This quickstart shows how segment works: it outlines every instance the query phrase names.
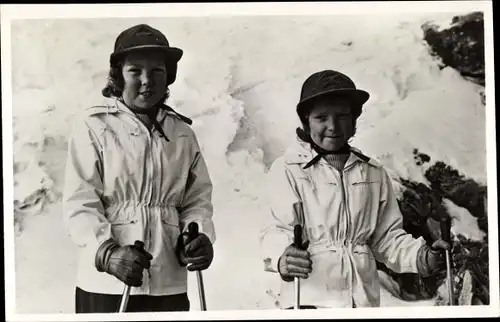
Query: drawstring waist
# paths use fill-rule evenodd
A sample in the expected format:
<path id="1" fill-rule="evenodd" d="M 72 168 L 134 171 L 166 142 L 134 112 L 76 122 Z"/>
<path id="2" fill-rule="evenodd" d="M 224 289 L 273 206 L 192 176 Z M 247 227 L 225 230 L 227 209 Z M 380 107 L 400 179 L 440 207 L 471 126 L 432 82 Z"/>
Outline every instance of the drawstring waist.
<path id="1" fill-rule="evenodd" d="M 139 201 L 125 201 L 123 202 L 114 202 L 108 203 L 105 205 L 105 209 L 112 209 L 112 208 L 116 209 L 137 208 L 146 209 L 150 209 L 155 210 L 153 209 L 170 208 L 177 208 L 180 206 L 174 203 L 156 203 L 152 204 Z"/>
<path id="2" fill-rule="evenodd" d="M 114 203 L 105 207 L 105 211 L 110 221 L 114 224 L 125 222 L 133 223 L 139 220 L 149 220 L 145 218 L 153 214 L 157 214 L 154 216 L 161 216 L 161 220 L 170 224 L 177 224 L 179 220 L 178 215 L 179 212 L 178 205 L 168 203 L 151 205 L 146 203 L 136 202 L 126 202 L 122 203 Z"/>
<path id="3" fill-rule="evenodd" d="M 325 241 L 318 242 L 310 245 L 308 250 L 311 254 L 311 255 L 320 253 L 328 251 L 339 251 L 337 252 L 346 251 L 352 252 L 361 251 L 370 251 L 369 245 L 365 242 L 338 241 L 327 240 Z"/>

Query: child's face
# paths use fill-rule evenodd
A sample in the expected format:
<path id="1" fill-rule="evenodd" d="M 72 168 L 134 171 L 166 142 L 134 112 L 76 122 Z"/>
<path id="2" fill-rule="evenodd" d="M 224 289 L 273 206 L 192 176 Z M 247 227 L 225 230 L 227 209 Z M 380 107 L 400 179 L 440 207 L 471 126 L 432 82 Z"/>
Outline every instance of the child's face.
<path id="1" fill-rule="evenodd" d="M 129 54 L 126 58 L 122 69 L 124 81 L 123 99 L 128 106 L 139 108 L 148 108 L 157 104 L 165 95 L 167 88 L 167 73 L 163 55 L 157 51 L 145 52 L 138 52 Z"/>
<path id="2" fill-rule="evenodd" d="M 310 130 L 310 135 L 313 141 L 320 147 L 331 152 L 337 150 L 346 144 L 350 138 L 354 135 L 354 126 L 353 117 L 351 111 L 351 103 L 347 100 L 343 99 L 327 100 L 322 99 L 316 102 L 309 115 L 308 119 Z"/>

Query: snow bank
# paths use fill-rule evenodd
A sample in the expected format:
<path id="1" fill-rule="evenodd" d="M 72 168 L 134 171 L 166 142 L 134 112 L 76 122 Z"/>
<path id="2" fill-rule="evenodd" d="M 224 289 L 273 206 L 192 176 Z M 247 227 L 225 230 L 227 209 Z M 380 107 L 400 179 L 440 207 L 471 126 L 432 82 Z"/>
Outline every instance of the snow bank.
<path id="1" fill-rule="evenodd" d="M 453 235 L 456 236 L 460 235 L 470 240 L 475 241 L 483 241 L 486 236 L 485 232 L 481 231 L 478 225 L 478 219 L 472 216 L 470 212 L 466 209 L 462 207 L 456 205 L 448 199 L 444 199 L 443 202 L 448 212 L 452 218 L 452 228 L 451 230 Z"/>
<path id="2" fill-rule="evenodd" d="M 485 112 L 480 100 L 479 88 L 465 81 L 451 69 L 439 70 L 436 60 L 430 56 L 422 39 L 421 23 L 436 17 L 398 16 L 283 17 L 198 18 L 24 21 L 13 23 L 13 65 L 16 203 L 26 204 L 36 196 L 44 197 L 44 191 L 61 191 L 66 139 L 74 115 L 90 105 L 102 103 L 100 92 L 106 81 L 108 60 L 116 35 L 122 30 L 137 23 L 147 23 L 165 32 L 172 45 L 184 49 L 185 54 L 180 63 L 178 79 L 171 89 L 171 105 L 182 113 L 192 118 L 214 182 L 215 222 L 219 236 L 213 267 L 205 273 L 208 309 L 273 308 L 272 285 L 277 278 L 263 272 L 258 254 L 257 233 L 266 209 L 262 202 L 261 186 L 268 167 L 284 150 L 293 137 L 298 120 L 294 112 L 302 83 L 310 74 L 321 69 L 337 69 L 351 76 L 357 85 L 372 94 L 360 119 L 353 144 L 384 164 L 395 179 L 400 176 L 423 182 L 425 167 L 414 167 L 412 149 L 417 148 L 435 161 L 442 160 L 479 182 L 486 183 L 485 160 Z M 18 282 L 34 274 L 40 275 L 40 281 L 33 280 L 33 285 L 18 283 L 19 310 L 30 313 L 72 311 L 71 304 L 53 301 L 44 307 L 33 308 L 31 290 L 43 282 L 50 299 L 72 296 L 49 286 L 53 275 L 46 274 L 50 261 L 37 263 L 40 272 L 21 268 L 32 265 L 31 253 L 46 251 L 31 247 L 43 234 L 31 233 L 37 226 L 31 226 L 16 241 L 18 256 Z M 197 309 L 197 291 L 194 277 L 190 275 L 190 293 L 193 309 Z M 58 247 L 75 248 L 58 227 Z M 64 269 L 67 284 L 73 285 L 73 262 Z M 46 216 L 60 216 L 59 207 L 51 207 Z M 437 17 L 442 21 L 451 21 L 453 13 Z M 391 305 L 391 297 L 384 295 L 383 305 Z M 39 213 L 44 209 L 33 209 Z"/>

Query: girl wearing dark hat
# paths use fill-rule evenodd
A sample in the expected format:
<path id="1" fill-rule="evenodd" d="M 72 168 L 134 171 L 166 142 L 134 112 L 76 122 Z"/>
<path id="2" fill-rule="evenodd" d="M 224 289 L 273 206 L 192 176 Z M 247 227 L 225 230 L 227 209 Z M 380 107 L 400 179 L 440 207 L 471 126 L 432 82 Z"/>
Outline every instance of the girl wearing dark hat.
<path id="1" fill-rule="evenodd" d="M 177 113 L 164 103 L 169 96 L 168 88 L 176 79 L 177 65 L 183 54 L 182 50 L 171 46 L 161 32 L 147 25 L 138 25 L 123 31 L 117 38 L 110 59 L 109 83 L 101 93 L 112 100 L 111 105 L 90 107 L 75 124 L 69 143 L 63 206 L 64 219 L 69 235 L 79 247 L 79 258 L 76 293 L 76 313 L 96 313 L 117 312 L 125 285 L 132 286 L 127 311 L 187 311 L 190 307 L 187 291 L 187 270 L 205 270 L 212 263 L 215 237 L 212 215 L 213 209 L 211 201 L 212 183 L 194 131 L 190 128 L 191 120 Z M 195 238 L 188 238 L 186 231 L 191 222 L 198 224 L 200 234 Z"/>
<path id="2" fill-rule="evenodd" d="M 366 91 L 357 89 L 349 77 L 337 71 L 325 70 L 313 74 L 304 82 L 297 111 L 303 127 L 297 130 L 297 142 L 287 149 L 284 155 L 274 162 L 269 172 L 269 199 L 270 209 L 268 221 L 261 234 L 261 244 L 266 271 L 277 273 L 282 279 L 279 303 L 284 308 L 294 305 L 294 277 L 302 278 L 300 289 L 300 304 L 307 308 L 376 307 L 380 305 L 380 286 L 377 272 L 376 261 L 382 262 L 393 271 L 401 273 L 417 273 L 427 277 L 446 269 L 443 251 L 450 246 L 442 240 L 437 241 L 429 248 L 423 238 L 416 239 L 402 229 L 402 218 L 389 176 L 381 165 L 347 143 L 356 133 L 356 120 L 360 116 L 363 104 L 370 98 Z M 294 228 L 298 223 L 302 226 L 304 243 L 297 247 L 293 245 Z M 302 216 L 296 213 L 293 205 L 301 202 Z"/>

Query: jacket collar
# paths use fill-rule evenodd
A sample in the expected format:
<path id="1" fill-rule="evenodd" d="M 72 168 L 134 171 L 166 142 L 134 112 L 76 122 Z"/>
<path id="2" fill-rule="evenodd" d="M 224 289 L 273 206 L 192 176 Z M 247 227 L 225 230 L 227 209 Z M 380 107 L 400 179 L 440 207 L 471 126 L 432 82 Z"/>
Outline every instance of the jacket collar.
<path id="1" fill-rule="evenodd" d="M 125 113 L 130 114 L 130 115 L 135 117 L 137 115 L 121 101 L 117 99 L 115 99 L 115 105 L 118 110 Z M 167 114 L 165 110 L 160 108 L 158 111 L 157 118 L 156 116 L 157 121 L 161 124 L 164 120 Z"/>
<path id="2" fill-rule="evenodd" d="M 174 138 L 183 135 L 176 135 L 175 130 L 175 123 L 173 117 L 166 117 L 170 115 L 173 116 L 169 111 L 161 107 L 158 111 L 156 119 L 158 123 L 161 127 L 167 140 L 169 141 Z M 115 99 L 115 108 L 117 112 L 119 111 L 130 115 L 131 116 L 136 118 L 135 113 L 130 110 L 124 103 L 117 99 Z"/>
<path id="3" fill-rule="evenodd" d="M 303 141 L 296 137 L 296 141 L 287 149 L 284 155 L 284 160 L 286 164 L 298 164 L 303 167 L 319 154 L 313 149 L 309 143 Z M 360 162 L 367 163 L 378 168 L 380 164 L 374 160 L 363 155 L 361 151 L 355 147 L 351 147 L 351 152 L 347 161 L 345 165 L 345 169 L 355 163 Z M 318 161 L 318 164 L 327 164 L 327 161 L 322 158 Z"/>

